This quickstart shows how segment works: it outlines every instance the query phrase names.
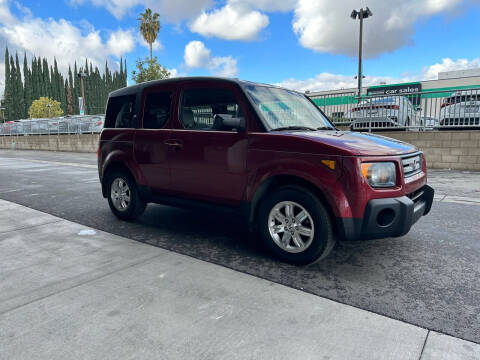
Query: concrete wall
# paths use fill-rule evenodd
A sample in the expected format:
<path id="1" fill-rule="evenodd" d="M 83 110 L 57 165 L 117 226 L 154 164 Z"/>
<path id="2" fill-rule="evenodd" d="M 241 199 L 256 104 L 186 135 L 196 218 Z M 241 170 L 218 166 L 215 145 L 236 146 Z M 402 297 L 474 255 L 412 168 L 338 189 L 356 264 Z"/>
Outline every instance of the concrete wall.
<path id="1" fill-rule="evenodd" d="M 97 152 L 99 134 L 79 134 L 69 135 L 65 134 L 63 135 L 49 135 L 11 136 L 0 136 L 0 148 L 6 149 L 39 150 L 61 151 L 82 152 Z"/>
<path id="2" fill-rule="evenodd" d="M 468 130 L 466 131 L 433 131 L 411 132 L 381 132 L 380 135 L 390 137 L 416 145 L 421 150 L 425 153 L 428 168 L 445 169 L 472 170 L 480 171 L 480 130 Z"/>
<path id="3" fill-rule="evenodd" d="M 447 169 L 472 170 L 480 171 L 480 130 L 471 130 L 469 131 L 438 131 L 404 132 L 400 131 L 390 132 L 381 132 L 377 134 L 401 140 L 415 145 L 426 154 L 428 168 Z M 84 134 L 80 135 L 54 135 L 48 136 L 44 135 L 24 136 L 0 136 L 0 148 L 9 149 L 17 149 L 63 151 L 84 152 L 96 152 L 98 143 L 99 134 Z"/>

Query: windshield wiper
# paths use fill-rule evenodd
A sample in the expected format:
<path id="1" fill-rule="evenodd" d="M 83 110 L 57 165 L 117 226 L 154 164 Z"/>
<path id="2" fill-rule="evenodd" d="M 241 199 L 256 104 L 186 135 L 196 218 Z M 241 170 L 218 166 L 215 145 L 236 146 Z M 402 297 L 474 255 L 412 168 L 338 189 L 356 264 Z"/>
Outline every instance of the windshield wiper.
<path id="1" fill-rule="evenodd" d="M 335 128 L 328 126 L 321 126 L 323 127 L 319 127 L 315 130 L 335 130 Z"/>
<path id="2" fill-rule="evenodd" d="M 286 127 L 282 127 L 271 129 L 271 131 L 275 131 L 290 130 L 301 130 L 316 131 L 317 129 L 309 127 L 299 126 L 284 126 Z"/>

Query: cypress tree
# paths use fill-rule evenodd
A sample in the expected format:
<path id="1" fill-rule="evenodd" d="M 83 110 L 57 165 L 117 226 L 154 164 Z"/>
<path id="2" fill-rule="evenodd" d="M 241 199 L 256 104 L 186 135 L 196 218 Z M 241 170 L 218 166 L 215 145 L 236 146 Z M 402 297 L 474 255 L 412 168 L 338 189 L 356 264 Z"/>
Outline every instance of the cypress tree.
<path id="1" fill-rule="evenodd" d="M 39 73 L 37 65 L 37 58 L 34 56 L 32 59 L 31 65 L 32 73 L 32 99 L 34 100 L 39 99 L 40 95 L 39 86 L 39 79 L 38 77 Z"/>
<path id="2" fill-rule="evenodd" d="M 6 48 L 5 53 L 5 86 L 4 91 L 5 113 L 5 117 L 7 121 L 11 119 L 12 105 L 11 98 L 12 100 L 11 91 L 11 77 L 10 62 L 10 58 L 8 50 L 8 48 Z"/>
<path id="3" fill-rule="evenodd" d="M 54 99 L 57 100 L 58 100 L 57 96 L 56 95 L 55 78 L 53 68 L 54 67 L 50 66 L 50 80 L 48 86 L 49 86 L 49 90 L 48 91 L 50 95 L 49 97 Z"/>
<path id="4" fill-rule="evenodd" d="M 5 52 L 5 90 L 4 94 L 5 116 L 7 120 L 14 120 L 27 117 L 29 108 L 32 102 L 42 96 L 47 96 L 59 101 L 64 112 L 68 114 L 78 114 L 78 99 L 81 95 L 81 85 L 77 74 L 84 71 L 85 101 L 89 115 L 103 113 L 108 94 L 112 91 L 125 86 L 128 78 L 126 59 L 121 58 L 118 71 L 110 71 L 107 60 L 105 64 L 105 70 L 103 75 L 97 66 L 85 59 L 85 66 L 79 69 L 75 60 L 73 71 L 71 66 L 68 67 L 68 77 L 60 72 L 56 58 L 54 58 L 53 66 L 49 66 L 47 58 L 32 56 L 30 68 L 28 63 L 26 53 L 24 53 L 23 66 L 23 72 L 20 68 L 18 53 L 14 58 L 6 47 Z"/>
<path id="5" fill-rule="evenodd" d="M 41 96 L 51 97 L 50 80 L 49 69 L 47 60 L 45 59 L 46 58 L 42 59 L 42 92 Z"/>
<path id="6" fill-rule="evenodd" d="M 71 82 L 70 85 L 67 79 L 65 79 L 65 85 L 66 103 L 67 105 L 66 110 L 67 108 L 67 114 L 70 115 L 72 114 L 72 99 Z M 69 67 L 70 76 L 71 78 L 71 71 Z"/>
<path id="7" fill-rule="evenodd" d="M 74 98 L 73 96 L 74 108 L 73 113 L 78 115 L 79 111 L 79 104 L 78 99 L 81 95 L 81 92 L 79 80 L 78 76 L 79 72 L 78 70 L 76 61 L 75 60 L 74 67 Z"/>
<path id="8" fill-rule="evenodd" d="M 122 87 L 126 87 L 127 85 L 127 63 L 125 58 L 124 61 L 124 77 Z"/>
<path id="9" fill-rule="evenodd" d="M 68 93 L 66 94 L 67 98 L 67 108 L 68 106 L 68 96 L 70 96 L 70 110 L 69 114 L 73 114 L 74 113 L 75 105 L 75 96 L 73 87 L 74 85 L 73 81 L 73 77 L 71 67 L 69 64 L 68 74 L 69 94 Z"/>
<path id="10" fill-rule="evenodd" d="M 25 93 L 22 78 L 22 74 L 20 68 L 19 62 L 18 53 L 16 53 L 15 63 L 16 69 L 16 75 L 15 84 L 16 88 L 15 91 L 16 95 L 15 99 L 16 107 L 16 115 L 17 119 L 21 119 L 24 118 L 25 112 L 25 103 L 24 101 L 25 97 Z"/>
<path id="11" fill-rule="evenodd" d="M 33 88 L 32 75 L 31 71 L 28 66 L 27 60 L 26 53 L 24 53 L 24 65 L 23 69 L 24 79 L 24 104 L 25 108 L 24 113 L 24 117 L 27 118 L 28 116 L 28 111 L 33 101 Z"/>

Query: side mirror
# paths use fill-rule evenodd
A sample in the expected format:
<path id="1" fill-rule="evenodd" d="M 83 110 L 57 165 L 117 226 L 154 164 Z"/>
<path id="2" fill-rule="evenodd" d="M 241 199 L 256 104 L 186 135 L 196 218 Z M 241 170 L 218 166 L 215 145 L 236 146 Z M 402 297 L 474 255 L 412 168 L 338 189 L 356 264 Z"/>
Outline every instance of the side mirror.
<path id="1" fill-rule="evenodd" d="M 214 129 L 224 131 L 235 130 L 239 132 L 245 130 L 246 126 L 246 119 L 243 117 L 234 117 L 229 114 L 214 114 Z"/>

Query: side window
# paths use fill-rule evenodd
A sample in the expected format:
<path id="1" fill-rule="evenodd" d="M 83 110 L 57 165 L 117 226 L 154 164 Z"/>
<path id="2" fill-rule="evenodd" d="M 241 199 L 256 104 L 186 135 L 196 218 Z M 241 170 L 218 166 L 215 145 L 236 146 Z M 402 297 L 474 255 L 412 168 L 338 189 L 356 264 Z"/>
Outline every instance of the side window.
<path id="1" fill-rule="evenodd" d="M 162 129 L 170 117 L 171 102 L 172 96 L 172 92 L 158 92 L 156 93 L 152 93 L 147 95 L 145 101 L 144 113 L 143 122 L 143 128 L 148 129 Z"/>
<path id="2" fill-rule="evenodd" d="M 234 117 L 245 117 L 233 94 L 229 89 L 188 89 L 183 92 L 181 111 L 181 120 L 182 124 L 185 129 L 200 130 L 223 130 L 220 124 L 214 122 L 214 117 L 217 114 L 222 114 Z"/>
<path id="3" fill-rule="evenodd" d="M 135 97 L 136 96 L 132 95 L 125 96 L 113 97 L 108 100 L 105 122 L 105 128 L 133 128 L 137 127 L 137 125 L 134 117 L 135 113 Z"/>

